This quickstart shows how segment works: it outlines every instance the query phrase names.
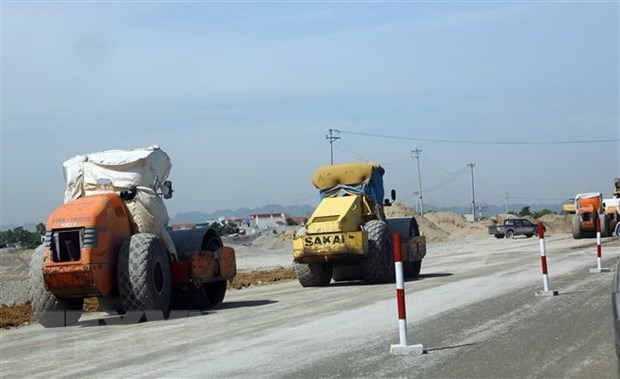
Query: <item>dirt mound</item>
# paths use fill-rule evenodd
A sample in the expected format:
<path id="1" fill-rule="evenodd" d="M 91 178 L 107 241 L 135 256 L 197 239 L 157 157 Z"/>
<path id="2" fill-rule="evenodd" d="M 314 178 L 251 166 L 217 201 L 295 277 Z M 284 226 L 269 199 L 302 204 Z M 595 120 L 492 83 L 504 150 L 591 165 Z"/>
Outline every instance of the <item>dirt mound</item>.
<path id="1" fill-rule="evenodd" d="M 386 217 L 415 217 L 419 225 L 421 234 L 425 235 L 428 241 L 442 241 L 452 239 L 457 239 L 474 236 L 479 237 L 485 237 L 487 233 L 487 225 L 483 223 L 472 223 L 467 221 L 463 216 L 450 212 L 427 212 L 422 216 L 418 214 L 412 209 L 401 203 L 395 203 L 391 206 L 385 208 Z"/>
<path id="2" fill-rule="evenodd" d="M 384 212 L 387 218 L 394 217 L 405 217 L 418 216 L 418 213 L 412 209 L 401 203 L 396 202 L 389 206 L 384 207 Z"/>
<path id="3" fill-rule="evenodd" d="M 573 215 L 544 215 L 537 220 L 543 222 L 547 231 L 553 233 L 571 233 L 572 221 Z"/>
<path id="4" fill-rule="evenodd" d="M 4 329 L 9 328 L 16 327 L 20 325 L 32 322 L 33 313 L 29 302 L 23 304 L 10 306 L 4 305 L 0 306 L 0 328 Z"/>
<path id="5" fill-rule="evenodd" d="M 466 220 L 464 216 L 449 212 L 429 212 L 424 215 L 424 218 L 433 224 L 438 228 L 445 232 L 447 239 L 458 239 L 476 237 L 482 238 L 487 236 L 488 231 L 486 223 L 481 222 L 473 223 Z"/>
<path id="6" fill-rule="evenodd" d="M 292 246 L 292 242 L 294 233 L 294 229 L 286 229 L 284 230 L 275 230 L 264 232 L 259 236 L 252 242 L 252 246 L 259 247 L 265 249 L 279 249 Z"/>
<path id="7" fill-rule="evenodd" d="M 396 203 L 384 208 L 386 218 L 405 217 L 415 217 L 420 229 L 420 233 L 426 236 L 429 241 L 445 240 L 449 235 L 446 231 L 436 225 L 431 221 L 426 218 L 421 216 L 412 209 L 401 203 Z"/>
<path id="8" fill-rule="evenodd" d="M 290 226 L 286 227 L 280 227 L 276 229 L 265 230 L 255 233 L 246 235 L 234 236 L 226 236 L 222 238 L 225 245 L 229 245 L 235 247 L 243 246 L 250 247 L 256 247 L 269 250 L 285 248 L 292 246 L 293 235 L 300 226 Z"/>

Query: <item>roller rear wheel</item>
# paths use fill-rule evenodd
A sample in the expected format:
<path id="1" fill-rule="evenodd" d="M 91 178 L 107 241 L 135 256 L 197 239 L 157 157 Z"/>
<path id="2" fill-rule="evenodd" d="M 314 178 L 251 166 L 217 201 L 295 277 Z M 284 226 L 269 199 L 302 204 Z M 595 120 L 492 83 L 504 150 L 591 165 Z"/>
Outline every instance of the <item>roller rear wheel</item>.
<path id="1" fill-rule="evenodd" d="M 363 227 L 368 233 L 368 240 L 369 250 L 366 258 L 362 262 L 362 267 L 364 280 L 369 283 L 375 284 L 391 282 L 395 280 L 394 271 L 393 255 L 390 250 L 391 246 L 390 242 L 387 237 L 387 223 L 379 220 L 370 220 Z"/>
<path id="2" fill-rule="evenodd" d="M 294 267 L 296 275 L 300 283 L 303 287 L 326 286 L 331 282 L 332 276 L 332 266 L 328 264 L 312 263 L 301 263 L 295 262 Z"/>
<path id="3" fill-rule="evenodd" d="M 84 298 L 70 299 L 61 299 L 46 289 L 44 282 L 43 270 L 45 246 L 41 244 L 34 252 L 31 259 L 29 267 L 29 295 L 35 320 L 45 327 L 61 327 L 75 325 L 81 316 L 83 308 Z"/>
<path id="4" fill-rule="evenodd" d="M 125 311 L 134 311 L 157 310 L 163 312 L 165 316 L 169 309 L 171 294 L 171 277 L 169 257 L 163 242 L 155 235 L 147 233 L 139 233 L 132 236 L 130 240 L 126 241 L 121 248 L 118 259 L 118 279 L 119 293 L 122 306 Z"/>
<path id="5" fill-rule="evenodd" d="M 581 221 L 579 216 L 574 216 L 572 219 L 571 229 L 572 233 L 574 239 L 581 239 L 582 237 L 581 225 Z"/>

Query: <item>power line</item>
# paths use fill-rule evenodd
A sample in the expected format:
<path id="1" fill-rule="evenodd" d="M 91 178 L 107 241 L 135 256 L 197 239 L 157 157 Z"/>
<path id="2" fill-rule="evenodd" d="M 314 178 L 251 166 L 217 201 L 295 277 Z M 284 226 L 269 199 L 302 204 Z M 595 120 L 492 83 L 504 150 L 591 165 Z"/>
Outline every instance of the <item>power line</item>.
<path id="1" fill-rule="evenodd" d="M 364 136 L 369 137 L 401 140 L 440 143 L 465 144 L 490 145 L 561 145 L 584 144 L 615 143 L 620 142 L 620 138 L 615 138 L 596 140 L 568 140 L 548 141 L 544 142 L 540 141 L 536 142 L 530 141 L 487 141 L 465 140 L 430 139 L 410 137 L 387 135 L 340 130 L 339 133 Z"/>
<path id="2" fill-rule="evenodd" d="M 422 163 L 424 166 L 426 162 L 427 163 L 431 164 L 427 167 L 431 168 L 437 171 L 440 171 L 446 174 L 453 175 L 458 175 L 462 170 L 457 171 L 459 172 L 452 172 L 444 169 L 440 167 L 429 157 L 428 153 L 429 152 L 425 153 L 425 159 Z"/>
<path id="3" fill-rule="evenodd" d="M 360 154 L 356 152 L 347 145 L 342 141 L 340 141 L 342 142 L 338 145 L 335 146 L 341 151 L 345 153 L 355 159 L 363 161 L 368 161 L 367 159 Z M 344 145 L 344 147 L 342 146 L 340 145 Z"/>
<path id="4" fill-rule="evenodd" d="M 409 157 L 405 158 L 399 158 L 399 159 L 387 162 L 382 162 L 381 165 L 383 167 L 390 170 L 402 167 L 407 166 L 410 164 L 409 159 Z"/>
<path id="5" fill-rule="evenodd" d="M 460 172 L 455 174 L 451 177 L 444 181 L 434 186 L 429 188 L 427 187 L 425 190 L 426 193 L 434 191 L 442 187 L 451 182 L 455 181 L 463 176 L 467 173 L 467 169 L 466 167 L 460 170 Z"/>

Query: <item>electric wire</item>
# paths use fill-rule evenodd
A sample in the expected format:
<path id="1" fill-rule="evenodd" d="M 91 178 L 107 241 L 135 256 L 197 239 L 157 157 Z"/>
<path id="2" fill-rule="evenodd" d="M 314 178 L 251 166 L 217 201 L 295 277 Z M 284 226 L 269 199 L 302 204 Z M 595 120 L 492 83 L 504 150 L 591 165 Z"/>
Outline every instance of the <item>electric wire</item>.
<path id="1" fill-rule="evenodd" d="M 444 186 L 461 178 L 467 174 L 468 170 L 464 167 L 461 171 L 444 181 L 440 183 L 428 188 L 424 188 L 424 193 L 432 192 L 439 189 Z"/>
<path id="2" fill-rule="evenodd" d="M 422 138 L 401 136 L 387 135 L 380 134 L 359 132 L 343 130 L 339 130 L 338 133 L 355 135 L 378 138 L 389 139 L 412 141 L 417 141 L 435 143 L 465 144 L 484 145 L 564 145 L 587 144 L 615 143 L 620 142 L 620 138 L 614 138 L 595 140 L 568 140 L 546 141 L 490 141 L 468 140 L 458 140 L 440 139 Z"/>
<path id="3" fill-rule="evenodd" d="M 367 161 L 369 161 L 367 159 L 360 154 L 356 152 L 345 144 L 341 139 L 339 143 L 335 145 L 337 149 L 356 160 Z"/>
<path id="4" fill-rule="evenodd" d="M 460 170 L 456 172 L 449 171 L 440 167 L 435 163 L 434 163 L 432 159 L 429 159 L 429 155 L 428 153 L 424 153 L 424 159 L 422 160 L 421 161 L 423 165 L 427 168 L 434 168 L 434 169 L 450 175 L 458 175 L 460 171 Z M 428 164 L 430 165 L 430 167 L 425 165 Z"/>

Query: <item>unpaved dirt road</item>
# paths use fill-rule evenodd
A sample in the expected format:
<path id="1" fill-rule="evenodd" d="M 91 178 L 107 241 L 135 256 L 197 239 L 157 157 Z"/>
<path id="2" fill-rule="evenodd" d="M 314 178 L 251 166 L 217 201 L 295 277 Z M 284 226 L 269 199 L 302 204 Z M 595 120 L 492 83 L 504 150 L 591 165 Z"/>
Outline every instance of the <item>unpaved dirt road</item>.
<path id="1" fill-rule="evenodd" d="M 77 326 L 49 329 L 33 324 L 0 332 L 1 342 L 0 373 L 3 378 L 43 377 L 166 377 L 177 378 L 206 377 L 217 378 L 244 377 L 321 378 L 325 377 L 534 378 L 618 378 L 618 370 L 613 341 L 612 315 L 610 305 L 612 273 L 591 273 L 587 270 L 596 266 L 595 239 L 574 240 L 568 234 L 549 235 L 546 240 L 551 288 L 561 293 L 555 297 L 536 297 L 533 292 L 543 289 L 537 238 L 508 240 L 474 239 L 429 245 L 429 253 L 424 263 L 421 278 L 405 284 L 410 343 L 422 343 L 427 353 L 420 356 L 392 356 L 389 345 L 398 343 L 398 326 L 394 284 L 368 286 L 352 283 L 337 283 L 325 288 L 301 288 L 295 280 L 229 292 L 222 308 L 186 318 L 125 325 L 107 325 L 120 321 L 101 314 L 84 315 Z M 609 238 L 603 242 L 604 267 L 614 267 L 620 251 L 620 240 Z"/>

